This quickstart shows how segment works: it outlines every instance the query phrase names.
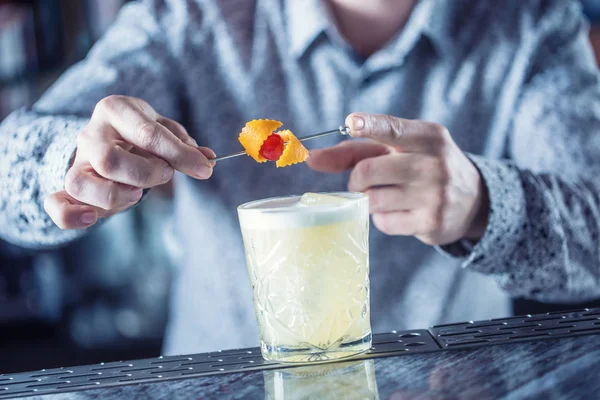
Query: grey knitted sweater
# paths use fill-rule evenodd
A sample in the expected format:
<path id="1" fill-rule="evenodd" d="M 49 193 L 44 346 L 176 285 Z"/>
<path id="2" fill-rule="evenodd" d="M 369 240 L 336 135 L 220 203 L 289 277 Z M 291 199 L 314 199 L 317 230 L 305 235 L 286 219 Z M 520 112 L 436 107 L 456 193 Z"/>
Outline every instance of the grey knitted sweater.
<path id="1" fill-rule="evenodd" d="M 85 60 L 70 69 L 32 108 L 15 112 L 0 124 L 0 236 L 16 244 L 39 248 L 63 244 L 86 232 L 60 231 L 43 211 L 43 197 L 62 188 L 67 165 L 76 147 L 76 134 L 86 123 L 96 103 L 106 95 L 121 94 L 143 98 L 164 115 L 182 122 L 199 143 L 212 147 L 218 154 L 238 150 L 236 135 L 247 119 L 277 118 L 300 136 L 338 126 L 349 112 L 361 110 L 443 123 L 479 168 L 489 191 L 491 212 L 484 238 L 472 248 L 457 244 L 443 249 L 430 248 L 413 238 L 385 236 L 374 229 L 371 233 L 372 320 L 375 331 L 425 326 L 444 321 L 485 318 L 508 313 L 508 295 L 558 302 L 576 302 L 600 296 L 600 84 L 582 17 L 576 3 L 566 0 L 509 0 L 501 2 L 457 0 L 420 0 L 404 30 L 381 50 L 364 61 L 355 56 L 335 31 L 319 0 L 150 0 L 127 5 L 108 34 L 96 45 Z M 235 207 L 242 202 L 268 196 L 345 189 L 347 174 L 319 175 L 302 164 L 281 170 L 242 157 L 218 164 L 210 181 L 200 182 L 176 175 L 175 206 L 178 240 L 185 254 L 174 289 L 165 353 L 178 353 L 257 344 L 257 335 Z M 315 146 L 333 145 L 341 138 L 325 138 Z"/>

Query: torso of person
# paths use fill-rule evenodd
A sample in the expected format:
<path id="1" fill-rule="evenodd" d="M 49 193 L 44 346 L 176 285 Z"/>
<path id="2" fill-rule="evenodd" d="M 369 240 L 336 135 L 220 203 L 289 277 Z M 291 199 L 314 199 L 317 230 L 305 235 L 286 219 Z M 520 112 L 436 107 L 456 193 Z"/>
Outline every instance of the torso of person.
<path id="1" fill-rule="evenodd" d="M 500 48 L 492 31 L 475 41 L 471 32 L 482 24 L 468 23 L 457 39 L 443 38 L 446 19 L 457 12 L 434 8 L 437 1 L 420 0 L 403 30 L 380 50 L 366 59 L 357 58 L 336 32 L 318 1 L 211 2 L 201 11 L 193 0 L 188 3 L 186 24 L 172 27 L 170 39 L 177 42 L 176 56 L 186 60 L 180 71 L 183 90 L 180 94 L 186 113 L 185 126 L 200 144 L 211 147 L 219 155 L 240 150 L 236 137 L 247 120 L 264 118 L 280 120 L 299 137 L 338 127 L 349 112 L 360 111 L 435 122 L 446 126 L 463 151 L 499 158 L 503 156 L 506 129 L 518 94 L 519 69 L 509 40 Z M 173 287 L 172 312 L 164 350 L 167 355 L 258 345 L 258 336 L 236 208 L 241 203 L 267 197 L 313 192 L 346 190 L 348 174 L 328 175 L 314 172 L 302 164 L 278 170 L 273 163 L 258 164 L 246 156 L 218 162 L 209 181 L 196 181 L 178 174 L 175 187 L 176 227 L 185 258 Z M 460 262 L 411 237 L 389 237 L 372 228 L 370 237 L 371 317 L 374 332 L 425 327 L 444 322 L 496 317 L 509 314 L 509 300 L 491 278 L 460 268 Z M 346 138 L 333 136 L 307 142 L 308 149 L 333 145 Z"/>

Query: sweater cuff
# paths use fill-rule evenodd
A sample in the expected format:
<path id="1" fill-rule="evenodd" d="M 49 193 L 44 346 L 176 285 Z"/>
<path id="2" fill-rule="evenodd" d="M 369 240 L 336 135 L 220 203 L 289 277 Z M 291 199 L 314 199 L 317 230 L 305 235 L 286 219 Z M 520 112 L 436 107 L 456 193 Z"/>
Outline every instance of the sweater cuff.
<path id="1" fill-rule="evenodd" d="M 77 145 L 77 135 L 84 127 L 88 123 L 87 119 L 72 118 L 64 117 L 54 117 L 48 118 L 42 117 L 36 123 L 43 125 L 50 131 L 54 132 L 51 143 L 49 144 L 43 157 L 43 162 L 40 173 L 40 176 L 44 178 L 40 183 L 41 192 L 46 195 L 63 190 L 66 173 L 70 167 L 72 159 L 75 153 Z"/>
<path id="2" fill-rule="evenodd" d="M 519 239 L 519 233 L 526 218 L 525 198 L 519 175 L 519 170 L 508 161 L 492 160 L 469 154 L 468 156 L 480 172 L 488 191 L 489 201 L 489 212 L 488 223 L 483 236 L 477 244 L 473 245 L 461 241 L 438 247 L 438 250 L 452 257 L 463 259 L 462 266 L 482 273 L 491 274 L 506 272 L 508 265 L 507 259 L 513 253 Z"/>

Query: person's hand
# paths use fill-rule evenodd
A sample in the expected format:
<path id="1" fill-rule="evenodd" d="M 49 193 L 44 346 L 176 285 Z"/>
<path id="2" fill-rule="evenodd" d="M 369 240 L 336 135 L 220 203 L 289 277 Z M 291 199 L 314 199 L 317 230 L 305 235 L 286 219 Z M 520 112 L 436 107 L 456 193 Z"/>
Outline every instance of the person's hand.
<path id="1" fill-rule="evenodd" d="M 141 99 L 122 96 L 109 96 L 98 103 L 88 125 L 78 134 L 76 155 L 65 177 L 64 190 L 47 196 L 44 205 L 46 211 L 60 229 L 75 229 L 88 227 L 96 223 L 97 219 L 109 216 L 129 208 L 141 199 L 142 190 L 170 182 L 175 169 L 197 179 L 206 179 L 211 176 L 213 167 L 208 158 L 216 156 L 212 150 L 199 146 L 179 123 L 161 116 L 149 105 Z"/>
<path id="2" fill-rule="evenodd" d="M 372 139 L 368 141 L 346 141 L 330 148 L 311 151 L 308 161 L 310 167 L 318 171 L 334 173 L 352 168 L 348 186 L 350 191 L 366 192 L 369 197 L 370 210 L 374 225 L 384 233 L 391 235 L 413 235 L 425 243 L 432 245 L 448 244 L 464 238 L 475 240 L 481 239 L 487 224 L 488 202 L 486 189 L 478 170 L 453 141 L 447 129 L 439 125 L 422 121 L 401 119 L 386 115 L 371 115 L 363 113 L 355 113 L 348 116 L 346 123 L 350 128 L 352 137 Z"/>

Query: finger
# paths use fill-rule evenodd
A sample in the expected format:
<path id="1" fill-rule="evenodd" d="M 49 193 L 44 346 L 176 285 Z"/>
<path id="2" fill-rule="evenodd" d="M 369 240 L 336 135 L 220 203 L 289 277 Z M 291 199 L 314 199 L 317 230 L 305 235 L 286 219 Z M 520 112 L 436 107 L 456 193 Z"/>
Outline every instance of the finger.
<path id="1" fill-rule="evenodd" d="M 419 221 L 417 213 L 410 211 L 396 211 L 392 212 L 377 213 L 372 215 L 372 220 L 377 229 L 383 233 L 389 235 L 413 236 L 419 234 Z"/>
<path id="2" fill-rule="evenodd" d="M 96 174 L 90 165 L 76 165 L 69 170 L 65 178 L 65 189 L 68 194 L 76 200 L 86 204 L 110 211 L 117 210 L 121 210 L 138 202 L 142 195 L 142 189 L 126 185 L 108 180 Z"/>
<path id="3" fill-rule="evenodd" d="M 315 150 L 311 150 L 307 162 L 309 167 L 319 172 L 336 173 L 344 171 L 354 167 L 359 162 L 364 159 L 383 155 L 389 153 L 388 147 L 369 141 L 354 141 L 348 140 L 328 148 Z"/>
<path id="4" fill-rule="evenodd" d="M 419 171 L 417 167 L 421 161 L 422 156 L 417 154 L 394 153 L 386 155 L 364 159 L 358 163 L 352 171 L 350 175 L 348 186 L 349 190 L 354 191 L 361 192 L 369 188 L 379 186 L 407 184 L 419 177 Z"/>
<path id="5" fill-rule="evenodd" d="M 197 141 L 190 136 L 185 128 L 179 123 L 175 121 L 162 116 L 157 117 L 157 122 L 161 124 L 171 131 L 178 138 L 184 143 L 194 147 L 198 147 Z"/>
<path id="6" fill-rule="evenodd" d="M 392 146 L 399 151 L 406 152 L 418 152 L 438 154 L 442 151 L 450 136 L 446 128 L 440 125 L 423 121 L 403 119 L 387 115 L 382 115 L 362 113 L 352 113 L 346 119 L 346 123 L 350 128 L 352 137 L 368 138 L 380 143 Z"/>
<path id="7" fill-rule="evenodd" d="M 171 180 L 175 170 L 165 161 L 153 156 L 149 157 L 145 157 L 126 150 L 119 145 L 113 142 L 107 142 L 88 137 L 80 140 L 80 148 L 93 168 L 100 176 L 112 181 L 140 188 L 148 188 L 163 184 Z"/>
<path id="8" fill-rule="evenodd" d="M 372 188 L 366 191 L 369 201 L 369 210 L 371 214 L 386 213 L 397 211 L 412 211 L 423 207 L 427 202 L 427 198 L 426 191 L 422 190 L 410 190 L 405 186 L 388 186 L 384 187 Z"/>
<path id="9" fill-rule="evenodd" d="M 202 146 L 197 148 L 209 159 L 215 158 L 216 157 L 216 153 L 211 149 L 207 147 L 202 147 Z M 214 166 L 214 161 L 213 164 Z"/>
<path id="10" fill-rule="evenodd" d="M 216 165 L 216 161 L 212 161 L 212 159 L 216 158 L 217 156 L 215 152 L 211 149 L 207 147 L 198 147 L 198 148 L 207 158 L 212 163 L 210 164 L 214 167 Z"/>
<path id="11" fill-rule="evenodd" d="M 134 154 L 140 155 L 145 158 L 151 159 L 156 157 L 150 153 L 136 147 L 133 147 L 130 151 Z M 202 147 L 200 146 L 196 148 L 203 153 L 207 159 L 215 158 L 216 157 L 216 153 L 211 149 L 207 147 Z M 216 163 L 212 161 L 211 160 L 211 164 L 214 166 Z"/>
<path id="12" fill-rule="evenodd" d="M 435 240 L 430 240 L 435 232 L 439 232 L 442 227 L 442 222 L 441 215 L 437 213 L 432 213 L 425 209 L 419 209 L 407 211 L 398 211 L 377 213 L 372 216 L 374 225 L 382 232 L 389 235 L 415 236 L 425 243 L 434 244 Z"/>
<path id="13" fill-rule="evenodd" d="M 133 104 L 119 99 L 113 100 L 105 99 L 98 105 L 99 109 L 94 115 L 99 114 L 99 118 L 103 118 L 128 142 L 166 161 L 174 168 L 190 176 L 200 179 L 208 179 L 212 173 L 212 165 L 203 153 L 196 148 L 184 143 L 171 131 L 155 120 L 158 116 L 152 114 L 148 115 L 139 108 L 145 103 Z"/>
<path id="14" fill-rule="evenodd" d="M 156 121 L 160 123 L 166 127 L 172 132 L 181 140 L 185 143 L 191 146 L 195 147 L 203 153 L 207 159 L 211 159 L 216 157 L 216 153 L 211 149 L 207 147 L 199 147 L 195 139 L 190 136 L 185 128 L 179 123 L 175 121 L 161 116 Z M 217 163 L 214 162 L 210 162 L 213 166 Z"/>
<path id="15" fill-rule="evenodd" d="M 65 191 L 59 191 L 47 197 L 44 202 L 44 209 L 57 226 L 62 229 L 81 229 L 89 227 L 95 224 L 98 218 L 98 215 L 94 207 L 80 203 L 75 200 Z"/>

